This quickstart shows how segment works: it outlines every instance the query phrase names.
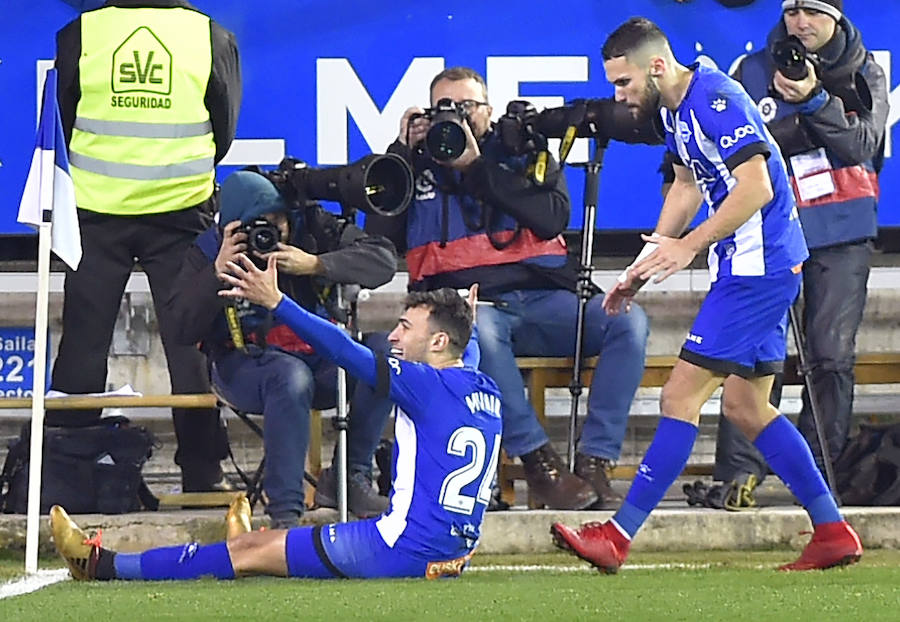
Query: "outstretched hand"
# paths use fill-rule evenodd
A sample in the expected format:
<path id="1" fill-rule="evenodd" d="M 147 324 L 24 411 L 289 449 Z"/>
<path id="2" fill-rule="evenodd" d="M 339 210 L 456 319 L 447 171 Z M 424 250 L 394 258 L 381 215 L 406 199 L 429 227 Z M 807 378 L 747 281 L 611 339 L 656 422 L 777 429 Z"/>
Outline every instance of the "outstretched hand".
<path id="1" fill-rule="evenodd" d="M 649 236 L 641 234 L 642 240 L 655 243 L 659 246 L 645 258 L 633 265 L 631 270 L 638 279 L 646 281 L 652 278 L 654 283 L 659 283 L 678 271 L 690 265 L 697 253 L 684 238 L 676 238 L 657 235 Z"/>
<path id="2" fill-rule="evenodd" d="M 631 302 L 637 291 L 634 285 L 635 276 L 629 269 L 627 281 L 621 282 L 617 282 L 615 286 L 605 294 L 602 304 L 602 306 L 607 315 L 613 316 L 623 312 L 628 313 L 631 307 Z"/>
<path id="3" fill-rule="evenodd" d="M 271 310 L 278 306 L 283 295 L 278 289 L 277 280 L 277 261 L 275 257 L 270 256 L 265 270 L 260 270 L 244 253 L 237 255 L 236 261 L 227 261 L 228 273 L 224 273 L 220 276 L 231 288 L 218 291 L 219 296 L 227 298 L 241 298 L 255 304 L 263 306 Z"/>

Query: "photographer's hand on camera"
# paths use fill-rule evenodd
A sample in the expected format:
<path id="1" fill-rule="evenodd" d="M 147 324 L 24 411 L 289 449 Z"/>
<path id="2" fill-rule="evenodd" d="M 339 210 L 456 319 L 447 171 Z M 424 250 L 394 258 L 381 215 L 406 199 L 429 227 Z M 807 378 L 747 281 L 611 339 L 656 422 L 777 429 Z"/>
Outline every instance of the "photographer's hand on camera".
<path id="1" fill-rule="evenodd" d="M 780 71 L 776 71 L 773 78 L 773 86 L 775 90 L 786 102 L 793 103 L 801 103 L 807 101 L 821 90 L 821 85 L 813 65 L 807 58 L 806 62 L 807 68 L 807 74 L 805 78 L 797 81 L 786 78 Z"/>
<path id="2" fill-rule="evenodd" d="M 398 141 L 411 149 L 423 142 L 431 125 L 431 121 L 424 116 L 425 110 L 418 106 L 408 108 L 401 119 Z"/>
<path id="3" fill-rule="evenodd" d="M 275 260 L 280 273 L 298 276 L 324 275 L 324 265 L 318 256 L 291 245 L 278 242 L 277 251 L 260 255 L 261 258 L 267 261 L 271 258 Z"/>
<path id="4" fill-rule="evenodd" d="M 222 243 L 214 263 L 217 276 L 221 279 L 221 275 L 227 273 L 228 269 L 227 262 L 235 261 L 240 254 L 247 252 L 247 234 L 239 228 L 243 225 L 240 220 L 235 220 L 225 225 L 222 234 Z"/>

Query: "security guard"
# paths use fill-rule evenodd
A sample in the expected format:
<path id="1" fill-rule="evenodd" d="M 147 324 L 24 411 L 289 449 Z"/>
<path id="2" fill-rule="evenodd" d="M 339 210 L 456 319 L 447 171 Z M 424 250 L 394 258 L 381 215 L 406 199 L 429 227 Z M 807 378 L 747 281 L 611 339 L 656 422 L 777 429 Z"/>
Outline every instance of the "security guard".
<path id="1" fill-rule="evenodd" d="M 214 209 L 214 165 L 224 157 L 234 137 L 241 97 L 241 78 L 235 36 L 183 0 L 109 0 L 101 8 L 86 12 L 58 32 L 56 64 L 59 76 L 58 96 L 77 201 L 84 256 L 78 270 L 66 272 L 62 337 L 53 371 L 52 388 L 71 394 L 104 391 L 107 374 L 107 357 L 124 288 L 135 263 L 139 263 L 149 279 L 174 394 L 208 392 L 208 376 L 202 356 L 194 347 L 178 345 L 172 337 L 174 318 L 164 308 L 187 247 L 208 225 Z M 227 441 L 216 410 L 188 411 L 172 409 L 178 446 L 175 461 L 181 468 L 184 491 L 212 490 L 225 484 L 219 462 L 227 453 Z M 58 411 L 47 418 L 51 425 L 87 424 L 99 418 L 99 411 Z"/>

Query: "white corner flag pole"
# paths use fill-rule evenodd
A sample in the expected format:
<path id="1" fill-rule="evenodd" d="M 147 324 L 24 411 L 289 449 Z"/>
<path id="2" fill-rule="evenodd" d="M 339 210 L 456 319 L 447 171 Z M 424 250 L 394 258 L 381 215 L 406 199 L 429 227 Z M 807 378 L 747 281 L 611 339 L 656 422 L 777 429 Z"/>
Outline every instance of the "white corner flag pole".
<path id="1" fill-rule="evenodd" d="M 35 323 L 35 340 L 31 424 L 26 540 L 25 570 L 27 574 L 37 573 L 38 561 L 43 440 L 45 405 L 48 317 L 51 232 L 51 218 L 53 203 L 54 171 L 55 166 L 53 152 L 44 152 L 42 156 L 40 206 L 43 220 L 38 227 L 39 238 L 38 255 L 38 280 Z"/>

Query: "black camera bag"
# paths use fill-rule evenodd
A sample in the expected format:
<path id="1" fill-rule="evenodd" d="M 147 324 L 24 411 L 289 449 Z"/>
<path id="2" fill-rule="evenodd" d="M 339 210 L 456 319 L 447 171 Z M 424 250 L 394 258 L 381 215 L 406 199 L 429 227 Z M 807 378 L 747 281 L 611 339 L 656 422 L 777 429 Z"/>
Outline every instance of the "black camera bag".
<path id="1" fill-rule="evenodd" d="M 78 427 L 44 427 L 40 513 L 47 513 L 53 504 L 61 505 L 70 513 L 93 513 L 116 514 L 140 510 L 142 506 L 156 511 L 159 502 L 147 488 L 141 473 L 142 467 L 152 454 L 152 449 L 157 444 L 154 436 L 142 426 L 133 426 L 125 416 L 102 418 L 97 425 Z M 26 514 L 29 472 L 30 422 L 24 425 L 19 438 L 11 442 L 0 478 L 0 510 L 5 513 Z"/>
<path id="2" fill-rule="evenodd" d="M 900 504 L 900 423 L 885 425 L 861 424 L 859 433 L 850 439 L 834 466 L 834 471 L 838 492 L 843 503 L 850 505 L 892 506 Z"/>

